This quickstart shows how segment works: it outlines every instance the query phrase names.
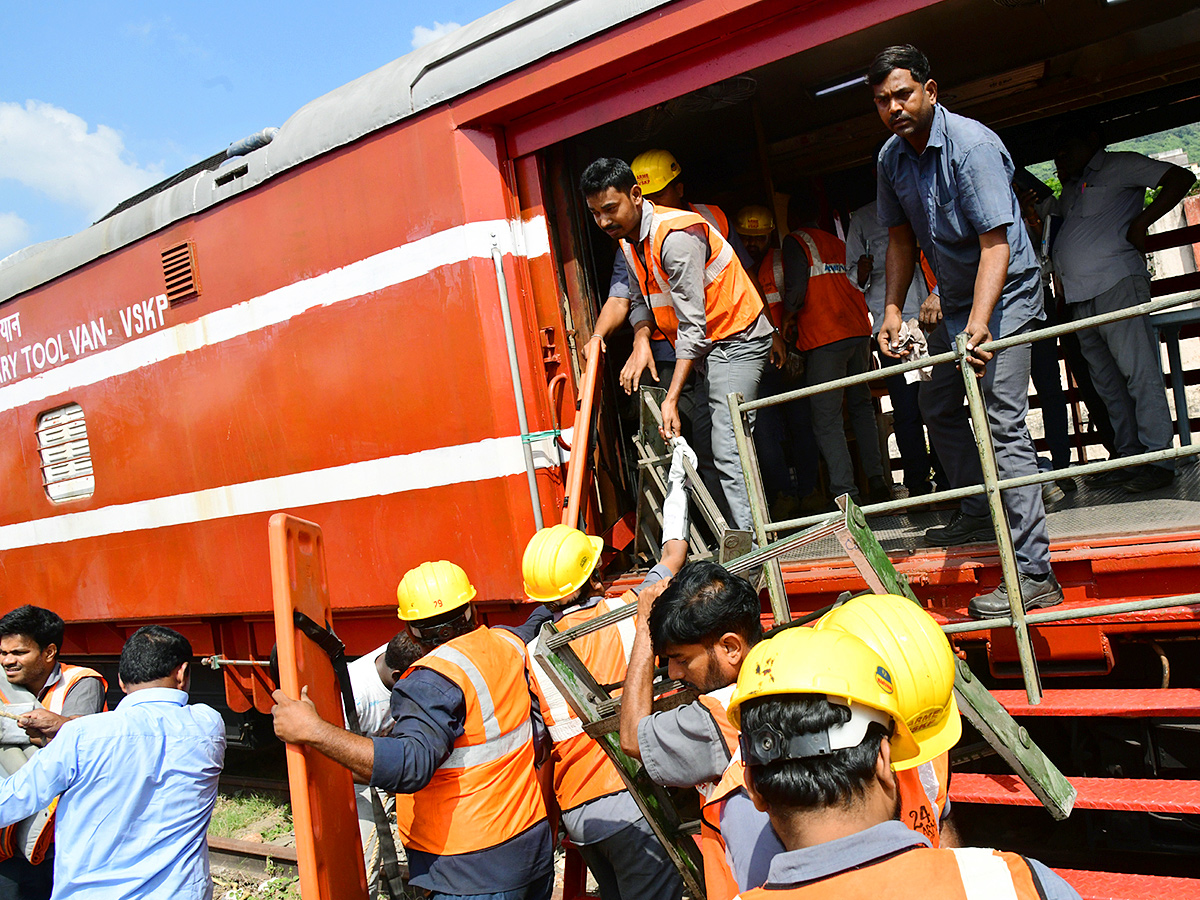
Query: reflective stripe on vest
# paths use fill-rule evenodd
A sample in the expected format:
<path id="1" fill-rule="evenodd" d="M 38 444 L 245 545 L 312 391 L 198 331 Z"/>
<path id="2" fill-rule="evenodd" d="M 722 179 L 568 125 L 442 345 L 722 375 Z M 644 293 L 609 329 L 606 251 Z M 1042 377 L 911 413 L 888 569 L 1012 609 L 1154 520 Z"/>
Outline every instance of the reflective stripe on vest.
<path id="1" fill-rule="evenodd" d="M 727 710 L 728 705 L 736 688 L 736 683 L 701 696 L 698 701 L 708 709 L 719 729 L 726 744 L 727 750 L 732 758 L 739 748 L 738 731 L 728 719 Z M 702 799 L 702 803 L 707 803 L 716 793 L 722 782 L 717 781 L 695 786 Z"/>
<path id="2" fill-rule="evenodd" d="M 715 227 L 716 227 L 723 237 L 728 238 L 729 234 L 728 218 L 722 210 L 716 206 L 705 204 L 689 204 L 690 209 L 703 217 Z"/>
<path id="3" fill-rule="evenodd" d="M 720 820 L 724 802 L 731 794 L 744 787 L 745 771 L 739 748 L 735 752 L 722 777 L 702 803 L 700 817 L 700 833 L 699 840 L 702 857 L 707 900 L 729 900 L 738 893 L 737 883 L 731 867 L 726 843 L 720 831 Z"/>
<path id="4" fill-rule="evenodd" d="M 646 259 L 645 265 L 630 242 L 622 239 L 621 245 L 631 272 L 636 277 L 639 288 L 653 314 L 658 329 L 673 345 L 680 322 L 670 292 L 668 277 L 661 262 L 662 243 L 669 234 L 697 226 L 702 227 L 709 250 L 703 280 L 707 339 L 717 341 L 738 334 L 753 324 L 764 309 L 764 303 L 740 263 L 736 263 L 732 246 L 702 215 L 655 206 L 649 201 L 644 201 L 643 214 L 651 216 L 647 239 L 641 243 L 641 253 Z"/>
<path id="5" fill-rule="evenodd" d="M 767 251 L 759 267 L 758 272 L 759 282 L 763 290 L 773 324 L 778 327 L 782 324 L 784 272 L 783 268 L 782 253 L 772 248 Z"/>
<path id="6" fill-rule="evenodd" d="M 770 883 L 766 886 L 742 892 L 741 900 L 844 900 L 848 897 L 869 897 L 878 900 L 900 900 L 911 896 L 915 891 L 944 900 L 1041 900 L 1042 895 L 1027 861 L 1017 854 L 978 848 L 936 850 L 922 845 L 881 859 L 863 860 L 860 866 L 832 874 L 819 880 L 792 886 Z"/>
<path id="7" fill-rule="evenodd" d="M 852 286 L 845 276 L 845 244 L 835 236 L 816 229 L 798 229 L 789 235 L 803 246 L 809 259 L 809 277 L 804 299 L 797 318 L 798 337 L 797 346 L 802 351 L 812 350 L 847 338 L 869 337 L 872 331 L 863 293 Z"/>
<path id="8" fill-rule="evenodd" d="M 54 685 L 44 692 L 39 701 L 43 707 L 61 716 L 67 696 L 72 688 L 81 681 L 88 678 L 97 678 L 102 684 L 102 693 L 106 693 L 108 685 L 105 679 L 96 671 L 86 667 L 72 665 L 64 663 L 59 663 L 60 669 L 60 678 Z M 105 702 L 101 709 L 107 709 Z"/>

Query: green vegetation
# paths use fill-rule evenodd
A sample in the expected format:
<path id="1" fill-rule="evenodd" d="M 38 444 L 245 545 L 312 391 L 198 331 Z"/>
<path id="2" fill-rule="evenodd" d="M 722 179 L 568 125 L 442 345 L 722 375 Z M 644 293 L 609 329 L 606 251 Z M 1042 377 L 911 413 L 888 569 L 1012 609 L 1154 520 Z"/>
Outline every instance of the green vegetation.
<path id="1" fill-rule="evenodd" d="M 1129 150 L 1148 155 L 1174 150 L 1178 148 L 1185 150 L 1191 163 L 1200 162 L 1200 123 L 1170 129 L 1157 133 L 1113 144 L 1110 149 L 1119 150 Z"/>
<path id="2" fill-rule="evenodd" d="M 229 796 L 223 795 L 218 797 L 209 828 L 209 834 L 223 838 L 260 840 L 268 843 L 292 830 L 290 806 L 268 796 L 255 793 L 240 792 Z"/>

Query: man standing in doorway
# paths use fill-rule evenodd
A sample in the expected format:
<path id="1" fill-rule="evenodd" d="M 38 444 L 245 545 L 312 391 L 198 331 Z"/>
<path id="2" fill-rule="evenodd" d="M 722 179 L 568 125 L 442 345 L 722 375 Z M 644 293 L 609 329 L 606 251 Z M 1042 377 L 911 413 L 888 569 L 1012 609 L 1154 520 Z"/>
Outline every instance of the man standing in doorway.
<path id="1" fill-rule="evenodd" d="M 929 336 L 929 352 L 936 355 L 952 349 L 955 334 L 966 333 L 969 360 L 981 382 L 1000 479 L 1037 474 L 1035 446 L 1026 426 L 1031 349 L 1027 343 L 993 353 L 979 349 L 993 338 L 1025 333 L 1044 317 L 1038 262 L 1024 226 L 1011 182 L 1015 168 L 1000 138 L 978 122 L 946 111 L 937 101 L 937 86 L 926 58 L 916 47 L 905 45 L 887 48 L 874 59 L 867 73 L 879 116 L 893 133 L 878 156 L 878 219 L 888 230 L 886 310 L 878 335 L 881 354 L 897 357 L 902 305 L 916 266 L 918 240 L 938 279 L 943 320 Z M 954 488 L 982 482 L 982 474 L 968 417 L 961 374 L 951 366 L 937 366 L 919 394 L 921 410 L 934 447 Z M 1061 604 L 1063 592 L 1050 568 L 1049 540 L 1040 486 L 1034 485 L 1006 490 L 1003 496 L 1017 558 L 1024 609 Z M 952 546 L 991 538 L 992 530 L 985 498 L 968 497 L 948 526 L 928 529 L 924 539 L 935 546 Z M 1003 581 L 993 592 L 971 599 L 968 611 L 978 619 L 1008 615 L 1009 599 Z"/>

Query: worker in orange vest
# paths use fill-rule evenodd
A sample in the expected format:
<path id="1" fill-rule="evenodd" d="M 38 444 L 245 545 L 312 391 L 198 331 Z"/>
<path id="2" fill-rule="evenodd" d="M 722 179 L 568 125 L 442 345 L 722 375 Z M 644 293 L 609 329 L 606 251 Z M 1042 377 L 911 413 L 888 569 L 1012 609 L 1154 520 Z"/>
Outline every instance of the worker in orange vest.
<path id="1" fill-rule="evenodd" d="M 783 360 L 783 345 L 766 314 L 765 304 L 726 239 L 699 214 L 658 207 L 643 198 L 632 169 L 620 159 L 599 159 L 588 166 L 581 177 L 581 187 L 598 227 L 621 242 L 621 249 L 635 279 L 630 318 L 641 341 L 656 327 L 674 345 L 677 361 L 662 409 L 662 435 L 666 440 L 681 435 L 680 396 L 693 370 L 704 370 L 713 457 L 733 528 L 751 531 L 751 512 L 726 395 L 739 392 L 747 401 L 756 398 L 762 371 L 770 357 L 778 366 Z"/>
<path id="2" fill-rule="evenodd" d="M 804 353 L 807 384 L 812 385 L 866 372 L 870 366 L 869 340 L 872 330 L 864 297 L 846 279 L 845 244 L 839 237 L 817 227 L 819 208 L 814 196 L 798 192 L 789 201 L 789 224 L 793 229 L 783 242 L 785 334 Z M 860 461 L 867 476 L 869 502 L 881 502 L 892 499 L 891 487 L 884 475 L 878 429 L 869 386 L 862 384 L 849 388 L 819 393 L 811 398 L 815 438 L 827 466 L 831 495 L 849 494 L 854 501 L 859 499 L 843 423 L 843 394 L 848 399 L 850 421 L 856 437 Z"/>
<path id="3" fill-rule="evenodd" d="M 485 893 L 501 900 L 549 900 L 553 889 L 552 835 L 535 768 L 535 730 L 524 648 L 546 616 L 537 614 L 519 628 L 484 627 L 471 602 L 476 593 L 465 572 L 451 561 L 423 562 L 407 572 L 397 588 L 399 614 L 412 638 L 427 652 L 394 684 L 391 711 L 397 722 L 388 736 L 372 738 L 354 734 L 322 719 L 306 695 L 295 701 L 277 690 L 272 711 L 276 735 L 287 742 L 310 746 L 350 769 L 358 779 L 397 795 L 396 820 L 408 860 L 410 883 L 441 899 Z"/>
<path id="4" fill-rule="evenodd" d="M 633 799 L 619 773 L 600 745 L 583 731 L 582 722 L 566 702 L 541 660 L 534 656 L 530 668 L 548 732 L 552 740 L 553 783 L 564 827 L 597 881 L 602 899 L 642 898 L 646 900 L 680 900 L 684 886 L 678 872 Z M 615 601 L 607 600 L 596 569 L 603 542 L 567 525 L 557 525 L 538 531 L 525 550 L 522 566 L 527 595 L 552 605 L 558 630 L 563 631 L 635 601 L 639 593 L 661 580 L 670 578 L 686 560 L 687 542 L 683 539 L 664 540 L 663 555 L 639 586 Z M 627 619 L 571 642 L 572 648 L 598 683 L 611 684 L 623 682 L 633 639 L 633 620 Z M 540 637 L 530 644 L 530 654 L 536 653 Z"/>
<path id="5" fill-rule="evenodd" d="M 746 764 L 745 787 L 757 807 L 765 812 L 786 851 L 773 858 L 765 885 L 742 893 L 742 900 L 841 900 L 846 897 L 901 898 L 916 892 L 929 896 L 957 898 L 1002 896 L 1019 900 L 1078 900 L 1078 893 L 1043 864 L 1014 854 L 982 849 L 933 849 L 925 836 L 895 820 L 902 800 L 892 768 L 914 758 L 920 750 L 898 707 L 902 690 L 882 657 L 855 636 L 837 629 L 791 628 L 757 645 L 744 663 L 730 707 L 730 718 L 741 728 L 740 749 Z"/>
<path id="6" fill-rule="evenodd" d="M 7 684 L 29 691 L 42 707 L 23 714 L 18 723 L 28 734 L 32 743 L 41 746 L 54 737 L 63 723 L 76 716 L 93 714 L 104 710 L 107 682 L 99 673 L 90 668 L 62 663 L 58 658 L 65 630 L 64 620 L 51 610 L 25 604 L 0 618 L 0 662 L 3 666 Z M 7 703 L 4 691 L 0 687 L 0 699 Z"/>
<path id="7" fill-rule="evenodd" d="M 757 411 L 754 438 L 763 481 L 773 521 L 782 521 L 800 515 L 804 508 L 803 499 L 812 498 L 819 485 L 818 450 L 813 433 L 810 398 L 801 398 L 782 405 L 765 407 Z M 782 254 L 775 244 L 776 223 L 773 213 L 764 206 L 752 205 L 740 209 L 735 219 L 734 231 L 741 236 L 754 265 L 750 269 L 768 306 L 769 315 L 777 328 L 783 325 L 783 303 L 784 279 Z M 801 371 L 793 372 L 790 362 L 782 368 L 766 367 L 760 387 L 760 396 L 772 396 L 801 386 Z M 792 359 L 799 360 L 798 354 L 791 354 Z"/>

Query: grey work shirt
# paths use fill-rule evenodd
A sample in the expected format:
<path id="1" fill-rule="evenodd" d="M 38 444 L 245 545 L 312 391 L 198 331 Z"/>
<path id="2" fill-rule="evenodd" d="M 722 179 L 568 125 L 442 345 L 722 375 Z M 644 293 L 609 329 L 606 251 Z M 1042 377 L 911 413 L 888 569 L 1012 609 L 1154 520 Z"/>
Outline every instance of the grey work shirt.
<path id="1" fill-rule="evenodd" d="M 1080 178 L 1064 185 L 1058 208 L 1064 219 L 1050 251 L 1053 267 L 1059 273 L 1067 303 L 1078 303 L 1093 299 L 1131 275 L 1148 277 L 1145 258 L 1125 237 L 1130 223 L 1144 208 L 1145 189 L 1155 187 L 1172 165 L 1130 152 L 1109 152 L 1101 149 L 1092 157 Z"/>
<path id="2" fill-rule="evenodd" d="M 889 242 L 889 231 L 879 223 L 877 215 L 877 201 L 872 201 L 851 214 L 846 240 L 846 277 L 856 289 L 862 291 L 871 317 L 873 333 L 877 333 L 881 325 L 885 307 L 886 283 L 886 255 Z M 904 301 L 902 316 L 904 321 L 917 317 L 922 303 L 929 294 L 921 268 L 918 264 Z M 865 255 L 872 256 L 872 267 L 866 285 L 858 285 L 858 259 Z"/>
<path id="3" fill-rule="evenodd" d="M 979 235 L 1004 226 L 1009 249 L 1008 273 L 988 327 L 995 338 L 1010 335 L 1032 320 L 1044 319 L 1039 264 L 1020 215 L 1019 204 L 1011 186 L 1014 166 L 1005 146 L 991 130 L 971 119 L 948 112 L 940 104 L 935 106 L 933 122 L 926 149 L 920 154 L 900 136 L 892 136 L 880 151 L 878 162 L 877 217 L 883 228 L 910 224 L 938 280 L 942 312 L 951 335 L 964 330 L 971 310 L 981 253 Z"/>
<path id="4" fill-rule="evenodd" d="M 679 323 L 675 344 L 675 354 L 678 359 L 700 360 L 707 356 L 715 342 L 708 340 L 704 277 L 709 251 L 704 227 L 698 225 L 670 233 L 662 242 L 661 261 L 667 277 L 670 294 Z M 631 307 L 629 319 L 632 326 L 644 321 L 654 323 L 653 313 L 634 278 L 630 278 Z M 763 310 L 752 324 L 738 333 L 723 340 L 746 341 L 770 335 L 775 330 L 766 316 L 764 304 Z M 641 223 L 635 252 L 639 252 L 649 238 L 654 204 L 643 199 Z M 742 265 L 735 257 L 728 265 Z"/>
<path id="5" fill-rule="evenodd" d="M 765 888 L 770 889 L 794 888 L 887 860 L 903 852 L 930 847 L 928 840 L 922 835 L 909 829 L 898 821 L 889 821 L 846 837 L 804 849 L 781 853 L 772 862 Z M 1079 900 L 1079 894 L 1060 876 L 1038 861 L 1026 859 L 1040 886 L 1042 896 L 1047 900 Z M 937 896 L 936 885 L 923 885 L 918 888 L 928 895 Z"/>

